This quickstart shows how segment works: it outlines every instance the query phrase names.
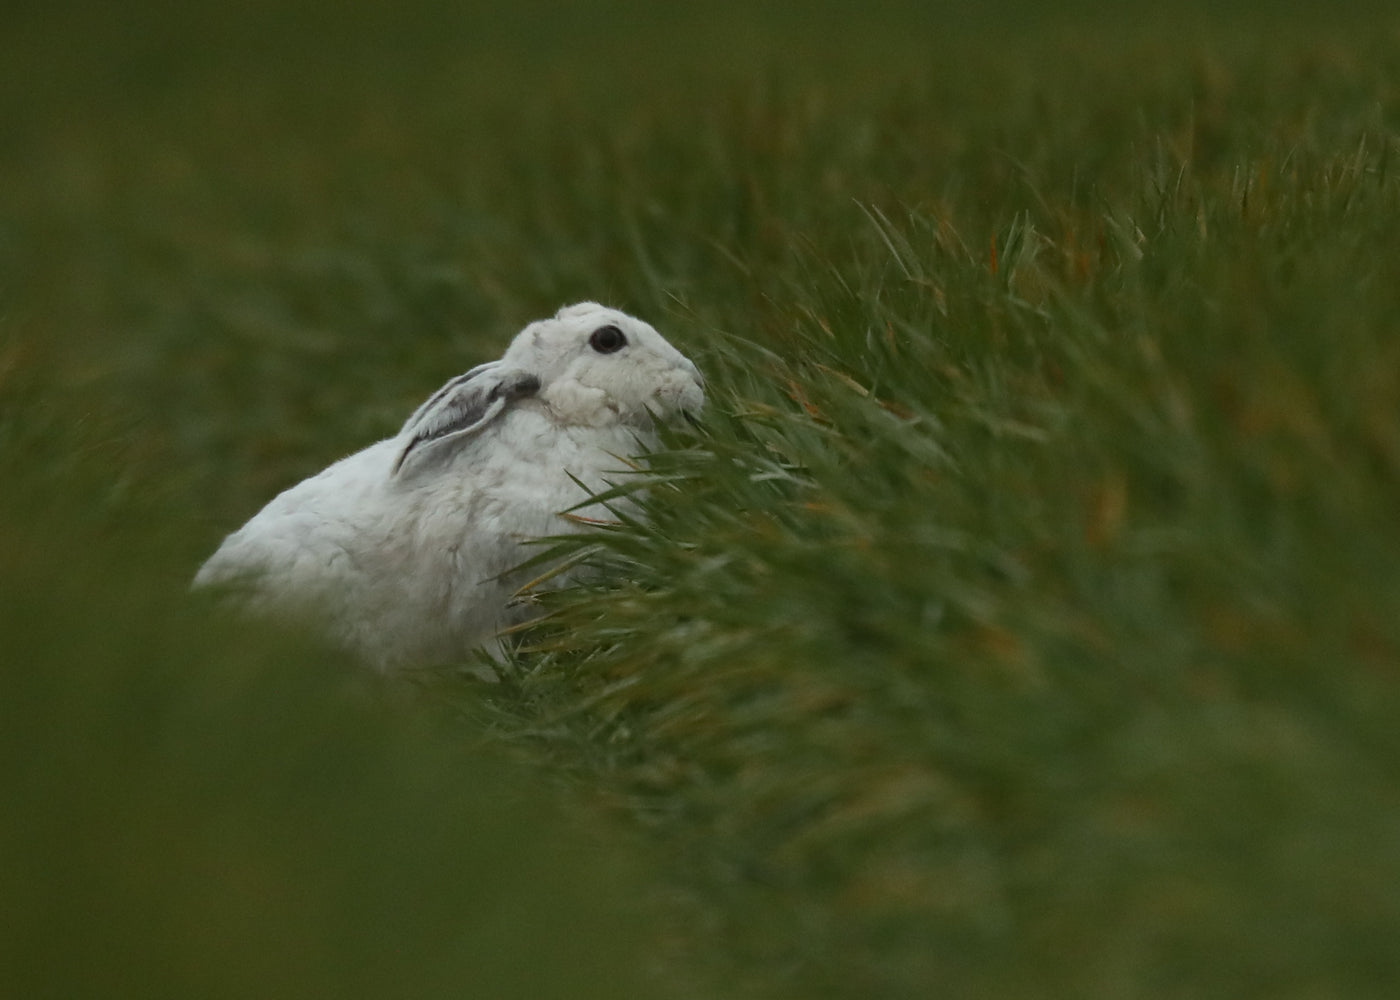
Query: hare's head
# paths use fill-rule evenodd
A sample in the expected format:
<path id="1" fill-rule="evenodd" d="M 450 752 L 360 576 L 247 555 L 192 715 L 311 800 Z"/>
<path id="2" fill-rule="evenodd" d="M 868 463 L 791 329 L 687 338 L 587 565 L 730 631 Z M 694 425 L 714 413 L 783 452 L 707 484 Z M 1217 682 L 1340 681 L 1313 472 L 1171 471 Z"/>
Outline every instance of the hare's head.
<path id="1" fill-rule="evenodd" d="M 701 376 L 693 363 L 672 346 L 651 325 L 616 310 L 587 302 L 565 307 L 552 318 L 530 324 L 514 340 L 500 362 L 504 369 L 533 373 L 541 383 L 537 396 L 561 423 L 599 426 L 615 422 L 645 426 L 653 416 L 668 417 L 680 411 L 698 412 L 704 399 Z"/>
<path id="2" fill-rule="evenodd" d="M 468 439 L 483 430 L 516 401 L 530 399 L 544 406 L 555 423 L 565 426 L 604 427 L 622 425 L 644 430 L 653 420 L 701 410 L 704 400 L 703 381 L 695 365 L 666 341 L 652 326 L 619 311 L 589 302 L 563 307 L 554 317 L 530 324 L 516 336 L 501 359 L 480 366 L 450 381 L 414 413 L 400 433 L 403 445 L 393 467 L 396 474 L 407 465 L 417 465 L 443 443 Z"/>

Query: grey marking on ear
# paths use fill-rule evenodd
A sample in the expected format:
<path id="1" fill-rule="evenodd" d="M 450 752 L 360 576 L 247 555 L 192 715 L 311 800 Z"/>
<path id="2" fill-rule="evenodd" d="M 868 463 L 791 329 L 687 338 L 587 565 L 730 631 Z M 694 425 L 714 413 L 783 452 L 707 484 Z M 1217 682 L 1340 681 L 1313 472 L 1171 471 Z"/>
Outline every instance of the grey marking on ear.
<path id="1" fill-rule="evenodd" d="M 513 376 L 498 383 L 494 386 L 489 395 L 490 400 L 503 399 L 509 402 L 518 399 L 534 395 L 539 391 L 541 384 L 539 376 L 528 373 L 518 373 Z"/>
<path id="2" fill-rule="evenodd" d="M 403 431 L 420 421 L 426 413 L 438 405 L 447 395 L 473 379 L 500 366 L 500 361 L 493 361 L 476 366 L 464 374 L 452 378 L 419 407 L 414 412 L 405 423 Z"/>
<path id="3" fill-rule="evenodd" d="M 414 413 L 401 433 L 412 434 L 391 468 L 394 474 L 398 474 L 407 461 L 424 447 L 477 433 L 502 413 L 510 402 L 533 395 L 539 391 L 541 383 L 538 375 L 522 372 L 511 372 L 494 381 L 481 375 L 499 370 L 499 363 L 491 363 L 450 381 Z"/>

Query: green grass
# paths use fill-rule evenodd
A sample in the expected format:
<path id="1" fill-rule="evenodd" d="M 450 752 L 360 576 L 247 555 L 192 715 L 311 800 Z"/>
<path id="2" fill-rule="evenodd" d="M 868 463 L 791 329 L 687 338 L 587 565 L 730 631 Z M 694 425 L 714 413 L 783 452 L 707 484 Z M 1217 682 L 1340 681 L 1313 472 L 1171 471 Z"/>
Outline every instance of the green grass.
<path id="1" fill-rule="evenodd" d="M 1012 9 L 999 21 L 912 4 L 756 6 L 682 16 L 619 0 L 596 7 L 535 3 L 492 14 L 255 5 L 238 14 L 148 3 L 118 21 L 76 7 L 17 15 L 0 76 L 0 410 L 0 782 L 0 992 L 28 995 L 1385 997 L 1400 975 L 1400 254 L 1400 21 L 1360 12 L 1166 9 L 1142 24 L 1083 5 L 1053 16 Z M 645 521 L 588 541 L 605 582 L 546 597 L 507 680 L 489 689 L 448 672 L 423 685 L 378 685 L 311 639 L 230 620 L 183 590 L 199 559 L 277 490 L 385 433 L 445 377 L 495 354 L 518 326 L 577 298 L 601 298 L 651 320 L 707 373 L 708 412 L 654 459 Z"/>

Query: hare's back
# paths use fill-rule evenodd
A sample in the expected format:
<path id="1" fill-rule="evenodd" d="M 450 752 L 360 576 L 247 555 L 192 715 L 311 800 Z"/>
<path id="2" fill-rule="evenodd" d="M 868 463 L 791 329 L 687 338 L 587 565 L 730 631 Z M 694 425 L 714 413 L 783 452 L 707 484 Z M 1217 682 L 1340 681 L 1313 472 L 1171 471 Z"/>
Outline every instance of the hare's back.
<path id="1" fill-rule="evenodd" d="M 280 493 L 238 530 L 229 535 L 196 575 L 196 586 L 241 578 L 283 577 L 286 583 L 334 572 L 337 564 L 344 562 L 355 538 L 383 518 L 384 486 L 395 443 L 388 439 L 354 454 Z"/>

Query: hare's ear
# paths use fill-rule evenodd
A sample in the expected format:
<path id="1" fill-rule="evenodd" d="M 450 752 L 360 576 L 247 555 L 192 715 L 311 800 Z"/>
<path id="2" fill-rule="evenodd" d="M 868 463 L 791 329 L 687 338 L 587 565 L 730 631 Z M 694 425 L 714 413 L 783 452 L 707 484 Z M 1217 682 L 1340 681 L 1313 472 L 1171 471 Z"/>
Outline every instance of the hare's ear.
<path id="1" fill-rule="evenodd" d="M 401 474 L 406 465 L 413 464 L 444 442 L 468 437 L 479 432 L 499 416 L 512 401 L 536 394 L 541 386 L 538 376 L 517 370 L 505 370 L 500 362 L 490 362 L 450 381 L 418 408 L 405 424 L 399 436 L 403 444 L 392 468 L 393 474 Z"/>

